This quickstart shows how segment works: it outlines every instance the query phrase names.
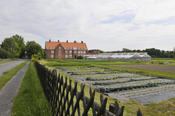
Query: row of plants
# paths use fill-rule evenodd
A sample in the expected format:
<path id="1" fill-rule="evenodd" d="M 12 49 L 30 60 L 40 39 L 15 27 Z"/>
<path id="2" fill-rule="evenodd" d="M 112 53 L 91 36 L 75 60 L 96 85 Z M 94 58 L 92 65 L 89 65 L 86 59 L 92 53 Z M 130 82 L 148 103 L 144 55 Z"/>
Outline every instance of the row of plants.
<path id="1" fill-rule="evenodd" d="M 154 77 L 150 78 L 146 78 L 136 79 L 138 78 L 135 79 L 133 78 L 125 80 L 115 80 L 108 82 L 109 81 L 103 82 L 94 82 L 93 85 L 110 85 L 122 83 L 134 82 L 139 81 L 143 81 L 147 80 L 158 79 Z"/>
<path id="2" fill-rule="evenodd" d="M 130 90 L 141 88 L 156 87 L 164 85 L 173 84 L 175 84 L 175 82 L 164 82 L 160 83 L 150 83 L 138 85 L 125 86 L 121 87 L 109 87 L 111 88 L 99 87 L 98 87 L 94 89 L 102 93 L 109 93 L 118 91 L 119 93 L 119 91 Z"/>

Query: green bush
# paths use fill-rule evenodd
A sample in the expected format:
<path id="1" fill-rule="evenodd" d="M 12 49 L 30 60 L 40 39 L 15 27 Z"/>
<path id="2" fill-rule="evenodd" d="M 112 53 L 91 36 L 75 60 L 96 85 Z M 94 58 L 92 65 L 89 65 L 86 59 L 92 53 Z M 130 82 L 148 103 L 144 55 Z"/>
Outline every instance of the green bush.
<path id="1" fill-rule="evenodd" d="M 83 59 L 83 56 L 78 56 L 77 59 Z"/>
<path id="2" fill-rule="evenodd" d="M 13 58 L 14 57 L 13 54 L 7 51 L 2 48 L 0 48 L 0 58 L 5 58 L 3 59 L 8 58 Z"/>

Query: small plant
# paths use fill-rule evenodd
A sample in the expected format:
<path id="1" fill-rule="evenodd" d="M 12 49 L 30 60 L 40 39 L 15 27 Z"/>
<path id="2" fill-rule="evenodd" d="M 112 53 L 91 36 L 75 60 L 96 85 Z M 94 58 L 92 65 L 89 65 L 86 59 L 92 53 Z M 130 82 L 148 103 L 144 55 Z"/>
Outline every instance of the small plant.
<path id="1" fill-rule="evenodd" d="M 83 56 L 78 56 L 77 59 L 83 59 Z"/>
<path id="2" fill-rule="evenodd" d="M 140 63 L 142 61 L 140 59 L 136 59 L 136 63 Z"/>

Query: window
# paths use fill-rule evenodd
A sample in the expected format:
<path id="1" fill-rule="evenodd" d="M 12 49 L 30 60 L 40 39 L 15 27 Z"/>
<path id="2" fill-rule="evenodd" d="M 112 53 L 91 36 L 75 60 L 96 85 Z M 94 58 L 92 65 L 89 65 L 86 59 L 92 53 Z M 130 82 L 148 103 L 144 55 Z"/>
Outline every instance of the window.
<path id="1" fill-rule="evenodd" d="M 68 50 L 65 50 L 65 53 L 68 53 Z"/>
<path id="2" fill-rule="evenodd" d="M 65 55 L 66 58 L 68 58 L 68 55 Z"/>
<path id="3" fill-rule="evenodd" d="M 72 55 L 69 55 L 70 58 L 72 58 Z"/>
<path id="4" fill-rule="evenodd" d="M 83 52 L 86 53 L 86 51 Z"/>
<path id="5" fill-rule="evenodd" d="M 74 50 L 77 50 L 77 47 L 73 47 Z"/>
<path id="6" fill-rule="evenodd" d="M 70 50 L 69 53 L 72 53 L 72 50 Z"/>
<path id="7" fill-rule="evenodd" d="M 77 53 L 76 49 L 74 52 L 75 53 Z"/>
<path id="8" fill-rule="evenodd" d="M 51 50 L 51 54 L 54 54 L 54 50 Z"/>
<path id="9" fill-rule="evenodd" d="M 54 55 L 52 53 L 51 58 L 54 58 Z"/>
<path id="10" fill-rule="evenodd" d="M 63 56 L 62 55 L 61 51 L 62 53 L 61 49 L 61 46 L 59 46 L 59 56 Z"/>

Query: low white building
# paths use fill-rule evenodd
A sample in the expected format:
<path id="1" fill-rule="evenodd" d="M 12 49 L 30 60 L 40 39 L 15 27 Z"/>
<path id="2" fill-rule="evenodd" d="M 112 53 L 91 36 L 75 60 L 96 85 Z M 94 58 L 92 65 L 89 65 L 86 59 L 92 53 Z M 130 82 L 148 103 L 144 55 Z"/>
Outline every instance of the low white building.
<path id="1" fill-rule="evenodd" d="M 87 60 L 88 59 L 99 60 L 105 60 L 120 61 L 138 61 L 136 60 L 143 61 L 151 61 L 152 59 L 150 55 L 149 55 L 145 52 L 140 53 L 134 52 L 130 52 L 132 53 L 106 53 L 94 54 L 86 55 Z"/>

